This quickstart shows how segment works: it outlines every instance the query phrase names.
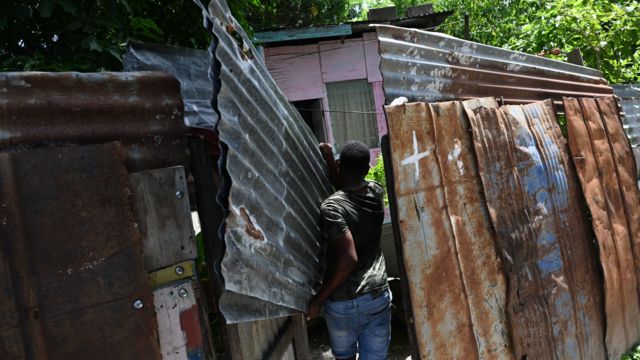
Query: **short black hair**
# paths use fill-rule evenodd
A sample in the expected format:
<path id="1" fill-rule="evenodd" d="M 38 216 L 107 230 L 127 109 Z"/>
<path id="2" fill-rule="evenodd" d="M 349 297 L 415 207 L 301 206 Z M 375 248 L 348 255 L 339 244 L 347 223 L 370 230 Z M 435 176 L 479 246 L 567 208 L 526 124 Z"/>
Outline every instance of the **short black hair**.
<path id="1" fill-rule="evenodd" d="M 367 173 L 369 171 L 370 155 L 369 149 L 367 145 L 359 141 L 347 141 L 343 146 L 340 155 L 340 171 L 343 173 L 351 173 L 355 175 L 364 177 Z"/>

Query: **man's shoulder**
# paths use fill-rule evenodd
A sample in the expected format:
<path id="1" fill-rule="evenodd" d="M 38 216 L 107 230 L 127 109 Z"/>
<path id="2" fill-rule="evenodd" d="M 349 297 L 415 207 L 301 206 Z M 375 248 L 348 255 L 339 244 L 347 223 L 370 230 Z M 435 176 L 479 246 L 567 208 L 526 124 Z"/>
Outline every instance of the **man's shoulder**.
<path id="1" fill-rule="evenodd" d="M 370 191 L 377 197 L 383 198 L 384 194 L 384 189 L 382 185 L 376 181 L 370 180 L 369 179 L 368 183 Z"/>
<path id="2" fill-rule="evenodd" d="M 323 201 L 321 207 L 334 206 L 338 205 L 342 200 L 343 202 L 346 196 L 346 195 L 343 190 L 338 190 L 328 197 Z"/>

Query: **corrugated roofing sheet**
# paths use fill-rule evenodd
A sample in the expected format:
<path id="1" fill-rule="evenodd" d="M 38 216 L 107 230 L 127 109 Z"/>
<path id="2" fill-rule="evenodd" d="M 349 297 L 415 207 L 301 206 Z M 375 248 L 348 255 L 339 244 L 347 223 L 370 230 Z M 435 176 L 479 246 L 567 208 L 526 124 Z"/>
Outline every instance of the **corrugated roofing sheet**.
<path id="1" fill-rule="evenodd" d="M 183 106 L 180 97 L 180 87 L 175 78 L 167 74 L 156 72 L 124 73 L 63 73 L 11 72 L 0 74 L 0 147 L 47 142 L 69 142 L 92 143 L 103 141 L 129 141 L 155 137 L 155 143 L 161 143 L 164 136 L 177 137 L 184 135 L 186 129 L 182 122 Z"/>
<path id="2" fill-rule="evenodd" d="M 521 104 L 551 98 L 560 106 L 562 96 L 594 96 L 611 94 L 612 90 L 603 78 L 600 72 L 589 68 L 480 44 L 437 33 L 384 25 L 376 26 L 381 56 L 381 69 L 383 76 L 387 104 L 397 97 L 405 97 L 411 101 L 438 101 L 492 96 L 498 98 L 503 97 L 506 104 Z"/>
<path id="3" fill-rule="evenodd" d="M 615 95 L 620 98 L 619 103 L 622 114 L 622 119 L 624 130 L 628 137 L 632 147 L 635 158 L 637 171 L 636 175 L 638 180 L 638 185 L 640 188 L 640 84 L 627 84 L 625 85 L 613 85 Z"/>
<path id="4" fill-rule="evenodd" d="M 124 71 L 164 71 L 176 77 L 180 83 L 180 89 L 184 105 L 184 120 L 186 125 L 213 130 L 219 116 L 213 110 L 211 106 L 212 91 L 211 82 L 208 75 L 211 63 L 211 56 L 209 51 L 155 44 L 146 44 L 133 42 L 128 44 L 127 52 L 123 55 Z"/>
<path id="5" fill-rule="evenodd" d="M 298 113 L 288 102 L 275 83 L 247 36 L 232 15 L 224 1 L 214 0 L 209 4 L 208 15 L 214 37 L 215 59 L 219 67 L 220 92 L 217 99 L 221 118 L 217 126 L 223 146 L 222 170 L 226 178 L 226 186 L 221 199 L 228 209 L 224 231 L 226 250 L 221 266 L 225 288 L 219 304 L 227 322 L 235 322 L 290 315 L 305 310 L 322 275 L 319 218 L 319 205 L 329 194 L 330 186 L 324 162 L 321 157 L 315 138 Z"/>
<path id="6" fill-rule="evenodd" d="M 473 132 L 473 141 L 486 201 L 497 236 L 497 242 L 508 279 L 508 315 L 516 358 L 549 359 L 601 359 L 605 357 L 601 280 L 598 273 L 596 255 L 591 240 L 576 177 L 569 161 L 567 147 L 556 120 L 551 100 L 520 106 L 507 106 L 500 108 L 477 107 L 475 101 L 465 104 Z"/>
<path id="7" fill-rule="evenodd" d="M 481 184 L 472 150 L 469 125 L 460 102 L 435 104 L 416 103 L 386 107 L 392 160 L 391 161 L 395 198 L 397 207 L 404 266 L 407 278 L 419 355 L 421 359 L 512 359 L 513 355 L 506 315 L 507 289 L 486 206 L 482 200 Z"/>
<path id="8" fill-rule="evenodd" d="M 635 168 L 629 143 L 623 131 L 615 101 L 612 96 L 595 99 L 584 98 L 580 99 L 564 98 L 564 104 L 567 121 L 569 144 L 592 218 L 592 224 L 600 247 L 600 261 L 602 265 L 604 277 L 606 326 L 606 343 L 610 359 L 619 359 L 621 355 L 640 340 L 640 311 L 639 306 L 640 274 L 640 196 L 635 180 Z"/>

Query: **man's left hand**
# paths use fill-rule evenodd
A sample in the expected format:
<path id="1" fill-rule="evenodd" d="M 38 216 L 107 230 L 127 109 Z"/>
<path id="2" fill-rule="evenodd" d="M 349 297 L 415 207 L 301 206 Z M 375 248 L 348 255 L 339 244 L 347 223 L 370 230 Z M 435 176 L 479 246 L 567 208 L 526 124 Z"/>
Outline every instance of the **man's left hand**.
<path id="1" fill-rule="evenodd" d="M 307 315 L 307 321 L 313 320 L 314 319 L 318 317 L 322 306 L 322 301 L 316 297 L 314 296 L 310 302 L 309 305 Z"/>

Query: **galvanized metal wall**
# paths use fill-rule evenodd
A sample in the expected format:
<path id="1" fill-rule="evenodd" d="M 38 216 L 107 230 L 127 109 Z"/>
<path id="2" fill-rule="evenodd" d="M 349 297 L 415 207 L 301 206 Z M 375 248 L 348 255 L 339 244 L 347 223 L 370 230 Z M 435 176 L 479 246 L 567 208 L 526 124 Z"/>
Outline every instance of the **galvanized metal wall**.
<path id="1" fill-rule="evenodd" d="M 613 85 L 614 93 L 620 99 L 619 104 L 621 109 L 623 126 L 625 132 L 630 142 L 635 157 L 638 183 L 640 189 L 640 84 L 627 84 L 625 85 Z"/>
<path id="2" fill-rule="evenodd" d="M 386 107 L 392 158 L 384 160 L 392 164 L 398 213 L 393 215 L 399 223 L 404 265 L 408 282 L 419 357 L 427 359 L 479 358 L 513 359 L 506 317 L 506 283 L 503 275 L 487 210 L 481 196 L 481 184 L 477 173 L 468 124 L 460 103 L 428 104 L 420 103 Z"/>
<path id="3" fill-rule="evenodd" d="M 523 106 L 507 106 L 500 108 L 475 107 L 475 102 L 465 104 L 473 132 L 473 141 L 486 201 L 497 236 L 497 242 L 508 279 L 508 314 L 516 358 L 553 359 L 582 358 L 602 359 L 605 355 L 601 281 L 598 273 L 596 255 L 591 240 L 576 177 L 569 161 L 567 147 L 556 120 L 551 100 Z"/>
<path id="4" fill-rule="evenodd" d="M 562 96 L 593 96 L 611 94 L 612 90 L 603 78 L 600 72 L 592 69 L 523 53 L 493 47 L 459 39 L 444 34 L 384 25 L 376 26 L 382 59 L 381 63 L 387 104 L 397 97 L 405 97 L 412 101 L 438 101 L 492 96 L 498 98 L 503 97 L 506 104 L 521 104 L 551 98 L 560 106 Z"/>
<path id="5" fill-rule="evenodd" d="M 176 77 L 180 83 L 180 88 L 184 104 L 184 117 L 185 125 L 213 130 L 218 118 L 218 114 L 214 112 L 211 105 L 212 89 L 208 73 L 211 61 L 211 55 L 208 51 L 195 49 L 155 44 L 149 44 L 130 42 L 126 52 L 123 56 L 123 63 L 124 71 L 164 71 Z"/>
<path id="6" fill-rule="evenodd" d="M 564 104 L 569 134 L 569 144 L 587 202 L 593 219 L 592 223 L 600 248 L 600 261 L 602 265 L 604 277 L 606 323 L 607 324 L 606 341 L 609 358 L 616 359 L 633 345 L 640 341 L 640 314 L 639 303 L 640 279 L 638 275 L 640 271 L 640 195 L 636 186 L 635 165 L 630 145 L 623 131 L 615 101 L 611 96 L 597 99 L 583 99 L 564 98 Z"/>
<path id="7" fill-rule="evenodd" d="M 224 232 L 226 248 L 221 266 L 225 289 L 220 302 L 220 307 L 228 323 L 285 316 L 304 312 L 322 276 L 319 219 L 319 206 L 329 193 L 330 187 L 324 162 L 321 157 L 314 137 L 298 113 L 288 102 L 277 86 L 245 33 L 231 14 L 225 2 L 213 0 L 206 9 L 214 37 L 215 63 L 215 79 L 221 86 L 214 109 L 220 111 L 220 120 L 216 126 L 224 146 L 220 169 L 226 178 L 221 200 L 227 210 Z"/>

